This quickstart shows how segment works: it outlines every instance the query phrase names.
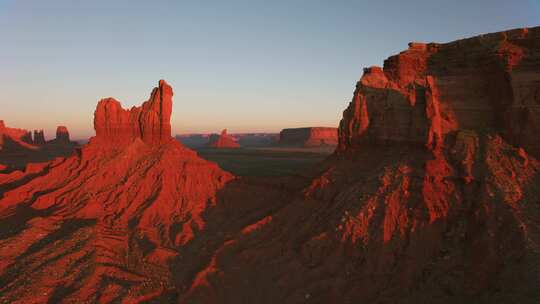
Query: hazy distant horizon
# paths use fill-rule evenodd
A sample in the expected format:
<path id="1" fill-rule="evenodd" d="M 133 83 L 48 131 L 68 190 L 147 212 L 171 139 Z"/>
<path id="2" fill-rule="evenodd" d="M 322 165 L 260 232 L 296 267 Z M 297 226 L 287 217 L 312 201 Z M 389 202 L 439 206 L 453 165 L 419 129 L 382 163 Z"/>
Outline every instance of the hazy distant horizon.
<path id="1" fill-rule="evenodd" d="M 363 4 L 358 1 L 277 1 L 270 3 L 256 1 L 204 2 L 190 3 L 167 1 L 28 1 L 0 0 L 0 36 L 3 42 L 0 51 L 0 117 L 8 126 L 29 129 L 44 129 L 48 139 L 54 136 L 57 125 L 67 125 L 74 140 L 93 136 L 93 113 L 98 100 L 110 96 L 122 102 L 124 108 L 137 105 L 146 100 L 159 79 L 165 79 L 174 88 L 173 134 L 200 133 L 217 133 L 226 127 L 230 133 L 277 133 L 284 128 L 315 126 L 337 127 L 343 111 L 351 99 L 355 83 L 361 75 L 364 67 L 383 64 L 384 59 L 405 49 L 410 41 L 445 42 L 489 32 L 540 25 L 540 0 L 492 1 L 380 1 L 375 4 Z"/>

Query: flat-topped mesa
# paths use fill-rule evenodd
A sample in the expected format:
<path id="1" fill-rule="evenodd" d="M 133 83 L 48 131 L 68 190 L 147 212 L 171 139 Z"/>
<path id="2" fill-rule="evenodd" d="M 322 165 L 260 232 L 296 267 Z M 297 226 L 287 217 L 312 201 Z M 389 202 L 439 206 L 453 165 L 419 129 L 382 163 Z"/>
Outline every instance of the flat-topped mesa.
<path id="1" fill-rule="evenodd" d="M 483 133 L 488 132 L 500 134 L 513 145 L 523 147 L 527 152 L 540 158 L 540 142 L 537 137 L 540 132 L 540 98 L 537 93 L 540 80 L 540 61 L 536 60 L 540 54 L 540 27 L 521 29 L 484 35 L 443 44 L 411 42 L 407 50 L 385 60 L 383 68 L 374 67 L 366 68 L 362 77 L 358 82 L 349 107 L 344 111 L 339 130 L 339 143 L 338 152 L 360 148 L 366 144 L 406 143 L 424 145 L 433 150 L 438 149 L 461 130 L 467 130 Z"/>
<path id="2" fill-rule="evenodd" d="M 70 136 L 67 127 L 63 126 L 58 126 L 56 132 L 56 138 L 57 140 L 69 142 L 70 140 Z"/>
<path id="3" fill-rule="evenodd" d="M 337 145 L 337 129 L 330 127 L 307 127 L 305 128 L 290 128 L 284 129 L 280 132 L 279 139 L 279 144 L 285 146 L 310 147 L 329 146 L 333 146 Z"/>
<path id="4" fill-rule="evenodd" d="M 96 109 L 94 117 L 94 126 L 96 133 L 95 141 L 114 146 L 119 146 L 128 144 L 137 139 L 141 139 L 144 142 L 151 145 L 157 145 L 171 140 L 171 128 L 170 121 L 172 109 L 172 102 L 173 90 L 164 80 L 160 80 L 158 87 L 154 88 L 150 96 L 150 99 L 138 107 L 133 107 L 129 110 L 123 109 L 120 103 L 113 98 L 107 98 L 100 100 Z"/>

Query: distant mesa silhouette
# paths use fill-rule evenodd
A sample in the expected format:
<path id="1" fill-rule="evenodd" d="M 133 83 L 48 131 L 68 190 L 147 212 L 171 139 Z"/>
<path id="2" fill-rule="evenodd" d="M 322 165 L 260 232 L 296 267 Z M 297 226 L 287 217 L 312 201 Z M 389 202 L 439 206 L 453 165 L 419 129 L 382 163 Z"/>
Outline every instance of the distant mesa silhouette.
<path id="1" fill-rule="evenodd" d="M 290 128 L 284 129 L 280 132 L 279 137 L 279 144 L 283 146 L 310 147 L 331 146 L 336 146 L 338 142 L 338 132 L 337 128 L 325 127 L 308 127 L 304 128 Z"/>
<path id="2" fill-rule="evenodd" d="M 61 132 L 59 133 L 60 137 L 49 141 L 45 141 L 45 135 L 43 130 L 34 130 L 33 135 L 29 130 L 6 127 L 4 121 L 0 121 L 0 162 L 9 167 L 15 169 L 23 169 L 28 163 L 43 162 L 52 160 L 58 157 L 65 157 L 71 155 L 79 144 L 69 140 L 69 134 L 66 127 L 58 128 Z"/>
<path id="3" fill-rule="evenodd" d="M 70 142 L 70 136 L 67 127 L 63 126 L 58 126 L 56 132 L 56 139 L 59 141 Z"/>

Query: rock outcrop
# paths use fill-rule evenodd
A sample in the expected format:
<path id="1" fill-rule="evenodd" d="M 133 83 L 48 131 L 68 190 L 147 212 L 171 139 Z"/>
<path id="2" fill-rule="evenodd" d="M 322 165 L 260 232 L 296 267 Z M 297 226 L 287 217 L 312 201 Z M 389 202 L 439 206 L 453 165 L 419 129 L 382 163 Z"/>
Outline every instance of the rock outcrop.
<path id="1" fill-rule="evenodd" d="M 540 163 L 538 159 L 538 108 L 538 88 L 540 77 L 540 27 L 485 35 L 446 44 L 411 43 L 408 50 L 388 59 L 383 68 L 368 68 L 357 85 L 352 102 L 344 113 L 339 130 L 339 146 L 335 154 L 324 163 L 301 197 L 291 198 L 284 207 L 245 229 L 246 235 L 225 244 L 216 254 L 208 268 L 200 272 L 200 281 L 185 298 L 192 302 L 218 303 L 222 300 L 275 303 L 364 303 L 536 303 L 540 297 L 540 253 L 538 249 L 540 242 Z M 245 278 L 249 278 L 249 288 L 245 287 Z"/>
<path id="2" fill-rule="evenodd" d="M 3 120 L 0 120 L 0 150 L 26 149 L 38 149 L 33 145 L 32 134 L 30 131 L 24 129 L 12 128 L 6 126 Z"/>
<path id="3" fill-rule="evenodd" d="M 214 134 L 210 135 L 207 147 L 214 148 L 238 148 L 240 147 L 239 143 L 234 140 L 231 136 L 227 134 L 227 129 L 223 129 L 220 135 Z"/>
<path id="4" fill-rule="evenodd" d="M 78 143 L 69 140 L 69 134 L 66 127 L 58 127 L 57 138 L 46 142 L 43 130 L 34 130 L 33 133 L 27 130 L 6 127 L 2 120 L 0 123 L 0 162 L 11 168 L 23 169 L 29 163 L 43 162 L 50 161 L 58 157 L 66 157 L 72 154 L 78 146 Z"/>
<path id="5" fill-rule="evenodd" d="M 322 127 L 312 127 L 308 128 L 292 128 L 284 129 L 280 132 L 279 139 L 279 144 L 285 146 L 309 147 L 328 146 L 334 146 L 338 144 L 337 130 L 336 128 Z"/>
<path id="6" fill-rule="evenodd" d="M 123 109 L 118 101 L 113 98 L 109 98 L 103 99 L 99 102 L 94 115 L 94 127 L 96 131 L 96 136 L 93 140 L 101 142 L 103 146 L 121 147 L 131 143 L 138 138 L 149 145 L 157 145 L 171 140 L 171 129 L 170 120 L 172 109 L 172 100 L 173 92 L 171 87 L 163 80 L 161 80 L 158 87 L 154 88 L 148 101 L 144 102 L 141 107 L 133 107 L 128 110 Z"/>
<path id="7" fill-rule="evenodd" d="M 42 130 L 34 130 L 33 143 L 35 145 L 41 146 L 45 144 L 46 144 L 45 136 L 44 135 L 44 131 Z"/>
<path id="8" fill-rule="evenodd" d="M 383 68 L 374 67 L 366 69 L 356 88 L 352 102 L 346 110 L 339 131 L 339 150 L 363 146 L 366 142 L 375 143 L 422 143 L 434 149 L 461 130 L 478 130 L 484 132 L 497 132 L 514 145 L 523 147 L 530 154 L 540 158 L 540 142 L 537 135 L 540 131 L 540 99 L 538 89 L 540 63 L 537 59 L 536 50 L 540 32 L 537 28 L 489 34 L 445 44 L 429 43 L 411 43 L 408 50 L 387 59 Z"/>
<path id="9" fill-rule="evenodd" d="M 128 301 L 140 301 L 139 297 L 163 292 L 174 280 L 174 274 L 167 270 L 168 263 L 188 253 L 177 250 L 192 241 L 196 234 L 206 226 L 202 213 L 216 203 L 216 192 L 234 177 L 213 164 L 202 159 L 173 139 L 170 134 L 170 123 L 172 88 L 161 80 L 158 88 L 154 89 L 149 100 L 140 107 L 124 110 L 117 101 L 110 99 L 100 101 L 95 113 L 96 136 L 74 156 L 63 158 L 47 163 L 28 165 L 25 170 L 0 175 L 0 222 L 2 227 L 11 227 L 0 232 L 0 302 L 60 302 L 107 302 L 122 298 Z"/>
<path id="10" fill-rule="evenodd" d="M 70 141 L 70 135 L 67 127 L 65 126 L 58 126 L 56 132 L 56 140 L 59 141 L 69 143 Z"/>

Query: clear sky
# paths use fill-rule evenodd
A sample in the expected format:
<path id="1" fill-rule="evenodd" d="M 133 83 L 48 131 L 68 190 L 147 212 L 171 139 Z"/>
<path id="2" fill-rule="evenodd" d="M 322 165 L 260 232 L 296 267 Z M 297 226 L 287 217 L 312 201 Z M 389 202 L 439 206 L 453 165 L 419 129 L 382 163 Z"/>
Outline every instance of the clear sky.
<path id="1" fill-rule="evenodd" d="M 10 126 L 30 129 L 43 128 L 50 138 L 58 124 L 66 124 L 75 138 L 94 135 L 92 122 L 95 105 L 100 98 L 111 96 L 121 101 L 124 107 L 141 104 L 160 79 L 166 79 L 174 88 L 173 133 L 215 132 L 227 127 L 231 132 L 258 131 L 277 131 L 286 127 L 315 126 L 337 126 L 342 113 L 352 96 L 353 89 L 365 66 L 381 65 L 385 58 L 407 48 L 408 41 L 445 42 L 478 34 L 519 27 L 540 25 L 540 0 L 354 1 L 287 0 L 283 1 L 154 1 L 0 0 L 0 117 Z"/>

